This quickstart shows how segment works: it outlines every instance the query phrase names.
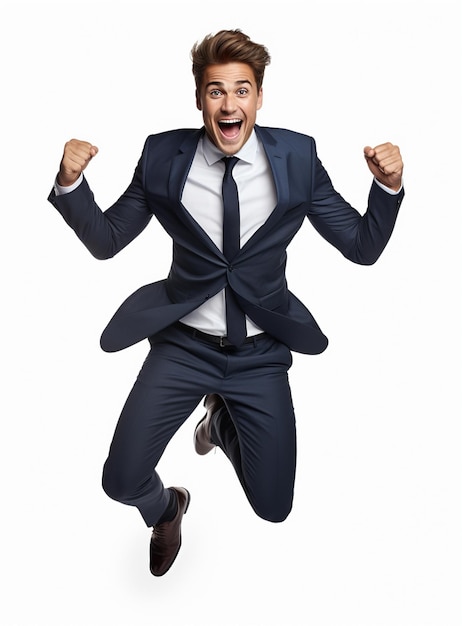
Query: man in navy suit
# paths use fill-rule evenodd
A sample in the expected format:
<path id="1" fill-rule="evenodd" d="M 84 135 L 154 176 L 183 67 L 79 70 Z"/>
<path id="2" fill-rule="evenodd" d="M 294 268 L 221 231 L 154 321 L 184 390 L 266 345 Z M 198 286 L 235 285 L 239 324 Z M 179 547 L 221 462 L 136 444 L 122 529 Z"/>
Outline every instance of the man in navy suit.
<path id="1" fill-rule="evenodd" d="M 364 157 L 373 176 L 367 210 L 362 216 L 336 192 L 317 155 L 313 138 L 287 130 L 256 126 L 256 115 L 262 104 L 262 79 L 270 58 L 264 46 L 254 43 L 238 29 L 210 35 L 192 49 L 197 105 L 203 116 L 204 128 L 169 131 L 148 137 L 129 188 L 112 207 L 102 213 L 82 173 L 99 150 L 90 143 L 73 139 L 66 143 L 57 179 L 49 199 L 96 258 L 110 258 L 135 238 L 155 216 L 173 239 L 173 259 L 168 278 L 140 288 L 121 305 L 101 336 L 102 349 L 114 352 L 147 338 L 152 346 L 118 421 L 103 473 L 103 487 L 110 497 L 138 508 L 146 524 L 151 527 L 150 570 L 157 577 L 169 570 L 181 546 L 181 523 L 190 501 L 190 493 L 182 487 L 165 488 L 155 469 L 170 439 L 205 395 L 206 412 L 193 434 L 196 451 L 204 455 L 218 445 L 230 460 L 252 507 L 258 516 L 276 523 L 285 520 L 292 506 L 296 458 L 295 419 L 287 373 L 291 365 L 291 350 L 315 355 L 327 348 L 327 340 L 307 308 L 288 289 L 285 273 L 286 248 L 307 217 L 319 233 L 353 263 L 374 264 L 389 241 L 403 196 L 400 148 L 390 143 L 364 148 Z"/>

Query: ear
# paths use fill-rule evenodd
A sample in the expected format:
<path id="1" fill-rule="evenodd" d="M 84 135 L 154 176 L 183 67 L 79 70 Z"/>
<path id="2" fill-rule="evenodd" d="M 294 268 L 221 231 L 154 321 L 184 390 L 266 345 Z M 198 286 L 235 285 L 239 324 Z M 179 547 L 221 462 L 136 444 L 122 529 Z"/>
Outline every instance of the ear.
<path id="1" fill-rule="evenodd" d="M 199 92 L 196 88 L 195 94 L 196 102 L 196 106 L 199 111 L 202 111 L 202 105 Z"/>
<path id="2" fill-rule="evenodd" d="M 261 87 L 259 91 L 258 97 L 257 100 L 257 110 L 259 110 L 262 108 L 263 102 L 263 88 Z"/>

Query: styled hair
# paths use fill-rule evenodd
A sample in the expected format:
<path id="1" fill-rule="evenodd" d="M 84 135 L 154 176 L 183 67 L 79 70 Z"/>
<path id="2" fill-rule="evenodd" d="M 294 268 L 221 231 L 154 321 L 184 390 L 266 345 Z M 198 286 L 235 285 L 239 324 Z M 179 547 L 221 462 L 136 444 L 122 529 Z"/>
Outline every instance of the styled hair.
<path id="1" fill-rule="evenodd" d="M 262 87 L 265 68 L 270 62 L 270 56 L 267 49 L 262 45 L 252 42 L 249 37 L 238 29 L 233 30 L 222 30 L 214 35 L 210 34 L 205 37 L 201 43 L 197 42 L 191 50 L 192 68 L 197 90 L 201 87 L 203 76 L 207 66 L 233 62 L 244 63 L 252 67 L 258 90 Z"/>

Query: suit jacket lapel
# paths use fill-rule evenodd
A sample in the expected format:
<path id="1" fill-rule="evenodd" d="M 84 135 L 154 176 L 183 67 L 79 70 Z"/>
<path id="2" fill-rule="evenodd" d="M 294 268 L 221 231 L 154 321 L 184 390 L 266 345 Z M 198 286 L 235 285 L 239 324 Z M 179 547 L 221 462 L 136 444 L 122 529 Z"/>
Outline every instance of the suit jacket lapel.
<path id="1" fill-rule="evenodd" d="M 185 210 L 181 203 L 181 197 L 188 173 L 195 155 L 197 145 L 203 133 L 203 128 L 188 135 L 179 147 L 177 155 L 172 160 L 168 188 L 170 197 L 174 205 Z"/>
<path id="2" fill-rule="evenodd" d="M 179 148 L 178 153 L 172 160 L 168 186 L 169 196 L 172 201 L 172 207 L 179 215 L 182 220 L 187 223 L 189 229 L 196 233 L 197 236 L 212 249 L 214 253 L 224 257 L 207 234 L 202 228 L 194 219 L 181 202 L 181 198 L 184 186 L 193 160 L 195 155 L 198 143 L 204 132 L 204 127 L 188 135 Z"/>
<path id="3" fill-rule="evenodd" d="M 256 133 L 263 145 L 272 171 L 276 187 L 278 201 L 274 213 L 280 210 L 285 210 L 288 204 L 289 198 L 289 187 L 287 167 L 287 154 L 265 128 L 255 126 Z"/>
<path id="4" fill-rule="evenodd" d="M 276 207 L 266 221 L 253 235 L 246 243 L 243 247 L 241 252 L 261 239 L 265 234 L 273 225 L 283 215 L 287 208 L 289 203 L 289 186 L 287 166 L 287 156 L 275 140 L 266 129 L 256 125 L 255 129 L 258 137 L 262 143 L 264 149 L 270 166 L 276 187 L 277 201 Z"/>

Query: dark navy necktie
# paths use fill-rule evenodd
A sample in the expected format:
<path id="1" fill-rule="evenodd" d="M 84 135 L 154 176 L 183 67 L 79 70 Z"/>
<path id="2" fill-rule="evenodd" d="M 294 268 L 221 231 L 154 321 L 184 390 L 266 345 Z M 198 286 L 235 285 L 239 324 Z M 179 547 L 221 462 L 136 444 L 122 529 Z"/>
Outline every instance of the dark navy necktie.
<path id="1" fill-rule="evenodd" d="M 223 179 L 222 191 L 224 212 L 223 217 L 223 253 L 229 264 L 229 271 L 233 271 L 232 263 L 240 248 L 240 226 L 239 203 L 237 186 L 232 176 L 232 170 L 239 159 L 236 157 L 225 157 L 223 160 L 225 164 L 225 173 Z M 225 291 L 226 305 L 227 339 L 234 345 L 239 346 L 243 343 L 246 336 L 246 325 L 244 313 L 238 304 L 231 288 L 228 286 Z"/>

